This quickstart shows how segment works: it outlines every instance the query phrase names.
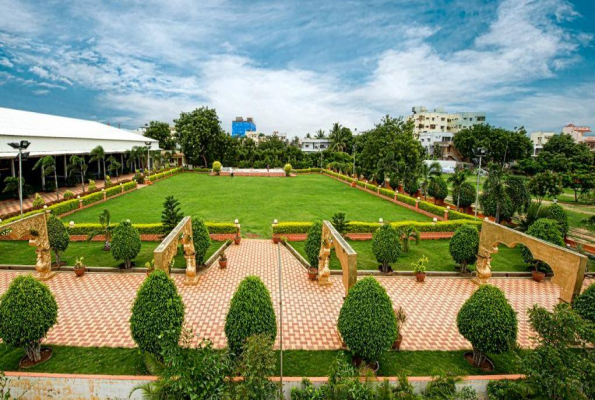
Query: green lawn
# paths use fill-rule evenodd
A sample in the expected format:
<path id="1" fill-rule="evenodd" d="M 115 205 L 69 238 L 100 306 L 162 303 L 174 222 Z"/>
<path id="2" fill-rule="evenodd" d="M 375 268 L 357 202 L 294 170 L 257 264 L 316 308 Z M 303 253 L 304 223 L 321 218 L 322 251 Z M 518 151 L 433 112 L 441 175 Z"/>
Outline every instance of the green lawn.
<path id="1" fill-rule="evenodd" d="M 143 356 L 138 349 L 95 347 L 52 346 L 53 354 L 51 359 L 41 365 L 25 370 L 30 372 L 93 374 L 126 375 L 144 375 L 148 374 L 143 360 Z M 386 353 L 380 360 L 379 376 L 396 376 L 402 371 L 411 376 L 430 376 L 440 373 L 461 375 L 482 375 L 487 374 L 467 363 L 463 358 L 463 351 L 408 351 L 396 352 L 392 351 Z M 308 351 L 290 350 L 284 352 L 284 376 L 327 376 L 331 365 L 337 356 L 349 357 L 346 353 L 339 351 Z M 0 371 L 17 371 L 20 358 L 24 355 L 24 351 L 0 344 Z M 493 374 L 516 373 L 520 370 L 516 364 L 515 352 L 491 357 L 497 367 Z"/>
<path id="2" fill-rule="evenodd" d="M 418 246 L 411 241 L 409 253 L 402 253 L 396 264 L 392 266 L 393 270 L 406 271 L 412 271 L 411 263 L 417 261 L 423 254 L 429 259 L 428 266 L 428 271 L 455 271 L 455 263 L 449 253 L 449 240 L 445 239 L 441 240 L 421 240 Z M 520 253 L 520 249 L 516 248 L 510 249 L 503 245 L 500 245 L 498 253 L 494 255 L 491 264 L 493 271 L 520 271 L 525 272 L 530 270 L 524 262 Z M 356 241 L 348 240 L 353 249 L 357 252 L 358 256 L 357 270 L 376 270 L 379 264 L 374 257 L 372 250 L 372 241 Z M 290 243 L 299 253 L 305 257 L 304 246 L 306 241 Z M 338 259 L 333 255 L 330 265 L 331 269 L 341 269 Z M 469 269 L 474 270 L 473 265 Z"/>
<path id="3" fill-rule="evenodd" d="M 128 218 L 134 223 L 160 222 L 163 202 L 166 196 L 173 195 L 180 201 L 182 210 L 185 215 L 202 217 L 205 221 L 230 222 L 239 219 L 244 233 L 250 233 L 269 238 L 271 232 L 271 224 L 274 219 L 281 221 L 312 221 L 318 219 L 330 219 L 336 212 L 344 212 L 349 220 L 358 221 L 377 221 L 381 217 L 386 221 L 410 220 L 415 221 L 429 221 L 430 218 L 377 197 L 322 175 L 308 175 L 291 178 L 245 177 L 218 177 L 201 174 L 185 173 L 166 179 L 153 185 L 70 215 L 66 220 L 78 222 L 97 222 L 99 213 L 104 209 L 110 209 L 113 222 Z"/>
<path id="4" fill-rule="evenodd" d="M 73 266 L 76 258 L 83 257 L 86 265 L 96 267 L 118 267 L 121 261 L 115 261 L 110 252 L 103 251 L 103 242 L 71 242 L 68 248 L 61 258 L 66 262 L 68 266 Z M 35 248 L 28 245 L 28 241 L 0 241 L 0 264 L 25 265 L 35 265 L 36 259 Z M 137 266 L 142 267 L 153 259 L 153 252 L 160 242 L 142 242 L 140 252 L 133 261 Z M 178 254 L 175 258 L 174 268 L 185 268 L 185 260 L 180 250 Z M 223 243 L 213 241 L 207 252 L 205 260 L 217 250 Z"/>

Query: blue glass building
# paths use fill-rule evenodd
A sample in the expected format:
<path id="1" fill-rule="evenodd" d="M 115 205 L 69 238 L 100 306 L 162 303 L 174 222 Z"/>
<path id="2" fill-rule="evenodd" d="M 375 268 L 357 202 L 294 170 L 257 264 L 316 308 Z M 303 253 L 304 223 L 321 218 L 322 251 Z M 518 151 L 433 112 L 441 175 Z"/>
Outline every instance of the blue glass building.
<path id="1" fill-rule="evenodd" d="M 247 132 L 252 131 L 256 131 L 256 126 L 252 118 L 248 117 L 245 121 L 242 117 L 237 117 L 232 123 L 232 137 L 244 137 Z"/>

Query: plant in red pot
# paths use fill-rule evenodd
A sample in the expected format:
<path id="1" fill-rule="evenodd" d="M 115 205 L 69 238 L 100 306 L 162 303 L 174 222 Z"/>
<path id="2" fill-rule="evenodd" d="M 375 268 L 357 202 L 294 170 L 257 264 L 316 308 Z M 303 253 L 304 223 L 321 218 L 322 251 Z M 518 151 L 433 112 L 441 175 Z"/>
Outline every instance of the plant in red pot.
<path id="1" fill-rule="evenodd" d="M 227 263 L 228 261 L 226 256 L 224 252 L 221 252 L 219 256 L 219 265 L 221 269 L 223 269 L 227 267 Z"/>
<path id="2" fill-rule="evenodd" d="M 318 268 L 314 267 L 309 267 L 308 270 L 308 276 L 310 280 L 315 281 L 317 280 L 318 274 Z"/>
<path id="3" fill-rule="evenodd" d="M 424 282 L 426 275 L 426 271 L 428 260 L 428 258 L 424 255 L 416 262 L 410 263 L 413 268 L 413 272 L 418 282 Z"/>
<path id="4" fill-rule="evenodd" d="M 85 272 L 86 268 L 83 261 L 84 261 L 84 257 L 80 257 L 75 260 L 74 271 L 77 277 L 83 276 Z"/>
<path id="5" fill-rule="evenodd" d="M 406 324 L 407 320 L 407 316 L 405 310 L 400 306 L 394 310 L 395 316 L 397 324 L 397 337 L 394 342 L 392 348 L 395 350 L 400 350 L 401 342 L 402 344 L 403 337 L 401 333 L 401 328 Z"/>

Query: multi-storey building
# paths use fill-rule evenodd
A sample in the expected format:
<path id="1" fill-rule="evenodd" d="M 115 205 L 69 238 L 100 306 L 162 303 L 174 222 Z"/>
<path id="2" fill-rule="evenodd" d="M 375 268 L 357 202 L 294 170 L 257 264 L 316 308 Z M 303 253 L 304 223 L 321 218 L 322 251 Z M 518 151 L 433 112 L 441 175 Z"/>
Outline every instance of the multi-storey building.
<path id="1" fill-rule="evenodd" d="M 486 114 L 483 112 L 463 112 L 449 113 L 442 108 L 437 108 L 432 111 L 428 111 L 424 106 L 412 107 L 412 115 L 408 118 L 414 122 L 414 133 L 422 145 L 431 156 L 437 148 L 441 151 L 440 157 L 460 161 L 458 153 L 452 145 L 452 141 L 455 134 L 461 130 L 472 126 L 476 124 L 486 122 Z"/>
<path id="2" fill-rule="evenodd" d="M 567 125 L 563 127 L 562 133 L 570 135 L 576 143 L 580 143 L 585 141 L 585 134 L 592 132 L 589 126 L 576 126 L 572 123 Z"/>
<path id="3" fill-rule="evenodd" d="M 244 137 L 246 134 L 246 132 L 256 132 L 256 126 L 254 122 L 252 117 L 248 117 L 245 121 L 242 117 L 237 117 L 232 123 L 232 137 Z"/>
<path id="4" fill-rule="evenodd" d="M 301 142 L 301 150 L 305 152 L 321 152 L 327 150 L 331 145 L 331 141 L 328 139 L 316 139 L 304 138 Z"/>
<path id="5" fill-rule="evenodd" d="M 548 132 L 539 131 L 531 133 L 530 138 L 533 144 L 533 156 L 536 156 L 542 150 L 544 145 L 548 142 L 550 138 L 556 134 L 553 132 Z"/>

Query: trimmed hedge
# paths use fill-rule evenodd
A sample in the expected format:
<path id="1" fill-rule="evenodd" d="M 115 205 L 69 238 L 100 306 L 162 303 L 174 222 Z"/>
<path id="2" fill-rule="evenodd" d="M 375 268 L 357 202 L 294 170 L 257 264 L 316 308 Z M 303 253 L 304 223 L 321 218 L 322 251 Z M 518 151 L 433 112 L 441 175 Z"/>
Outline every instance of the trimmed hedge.
<path id="1" fill-rule="evenodd" d="M 63 223 L 70 235 L 87 235 L 94 231 L 98 230 L 101 226 L 99 223 L 77 223 L 74 227 L 70 227 L 68 223 Z M 228 234 L 237 232 L 234 223 L 227 223 L 205 222 L 210 235 L 211 234 Z M 145 224 L 133 224 L 132 226 L 136 228 L 139 232 L 139 234 L 163 234 L 167 233 L 166 230 L 161 223 L 149 223 Z M 118 225 L 117 223 L 110 225 L 110 230 L 113 231 Z"/>
<path id="2" fill-rule="evenodd" d="M 49 288 L 44 284 L 34 279 L 32 275 L 22 275 L 15 278 L 11 283 L 8 289 L 0 298 L 0 337 L 4 343 L 14 347 L 25 348 L 28 358 L 33 361 L 38 361 L 40 357 L 40 341 L 45 337 L 52 326 L 57 322 L 58 306 L 54 297 Z"/>
<path id="3" fill-rule="evenodd" d="M 195 252 L 195 258 L 197 266 L 201 266 L 204 262 L 204 260 L 207 251 L 211 244 L 211 240 L 209 234 L 208 229 L 203 221 L 197 217 L 192 218 L 192 229 L 193 241 Z"/>
<path id="4" fill-rule="evenodd" d="M 132 337 L 139 348 L 161 359 L 162 349 L 177 345 L 180 337 L 184 320 L 184 305 L 173 280 L 162 270 L 156 270 L 147 277 L 138 291 L 132 309 L 132 313 L 129 321 Z"/>
<path id="5" fill-rule="evenodd" d="M 68 247 L 70 242 L 70 238 L 61 220 L 56 216 L 50 215 L 47 221 L 47 228 L 50 248 L 54 253 L 56 262 L 59 266 L 61 262 L 61 253 L 65 251 Z"/>
<path id="6" fill-rule="evenodd" d="M 467 270 L 467 266 L 475 263 L 477 259 L 477 254 L 479 246 L 480 238 L 478 230 L 474 226 L 464 225 L 456 230 L 454 235 L 449 242 L 449 251 L 454 261 L 461 266 L 461 271 L 464 272 Z"/>
<path id="7" fill-rule="evenodd" d="M 94 193 L 80 198 L 83 200 L 83 206 L 86 206 L 103 200 L 103 193 L 101 192 L 96 192 Z"/>
<path id="8" fill-rule="evenodd" d="M 518 325 L 516 312 L 508 302 L 502 290 L 492 285 L 486 284 L 479 287 L 462 306 L 457 316 L 457 326 L 460 334 L 472 344 L 475 365 L 479 367 L 488 353 L 493 354 L 500 354 L 509 350 L 516 343 Z"/>
<path id="9" fill-rule="evenodd" d="M 403 221 L 389 223 L 390 226 L 397 229 L 401 228 L 414 227 L 420 232 L 454 232 L 459 227 L 465 225 L 474 226 L 481 230 L 482 221 L 478 220 L 473 220 L 462 219 L 460 220 L 437 221 L 435 224 L 432 222 Z M 307 233 L 312 223 L 310 222 L 283 222 L 276 225 L 273 229 L 273 234 L 302 234 Z M 379 228 L 380 224 L 376 222 L 371 222 L 351 221 L 346 224 L 346 233 L 373 233 Z"/>
<path id="10" fill-rule="evenodd" d="M 304 248 L 308 261 L 311 267 L 318 268 L 319 264 L 319 255 L 321 246 L 322 236 L 322 223 L 319 221 L 315 221 L 308 230 L 308 234 Z"/>
<path id="11" fill-rule="evenodd" d="M 585 291 L 575 298 L 573 304 L 573 308 L 582 318 L 587 320 L 595 324 L 595 284 L 591 284 Z"/>
<path id="12" fill-rule="evenodd" d="M 382 264 L 382 272 L 388 272 L 391 264 L 397 261 L 401 253 L 401 245 L 399 235 L 396 230 L 389 225 L 383 225 L 374 232 L 372 242 L 372 251 L 377 261 Z"/>
<path id="13" fill-rule="evenodd" d="M 564 242 L 562 234 L 558 228 L 558 223 L 554 220 L 546 218 L 541 218 L 532 224 L 526 233 L 529 235 L 553 244 L 564 247 Z M 529 249 L 525 246 L 521 246 L 521 253 L 525 263 L 535 265 L 537 269 L 545 272 L 549 268 L 546 263 L 534 259 Z"/>
<path id="14" fill-rule="evenodd" d="M 140 251 L 141 245 L 140 235 L 137 229 L 128 221 L 124 220 L 114 228 L 112 238 L 111 250 L 113 258 L 118 261 L 121 260 L 125 262 L 125 268 L 131 268 L 131 260 L 137 256 Z"/>
<path id="15" fill-rule="evenodd" d="M 385 351 L 389 350 L 397 337 L 397 325 L 392 302 L 385 289 L 371 276 L 358 281 L 349 291 L 341 309 L 338 322 L 338 329 L 344 341 L 355 357 L 360 357 L 369 361 L 377 361 Z"/>
<path id="16" fill-rule="evenodd" d="M 241 354 L 245 343 L 248 338 L 257 334 L 262 334 L 274 341 L 277 334 L 276 318 L 271 298 L 270 292 L 259 277 L 255 276 L 247 276 L 239 285 L 231 300 L 229 309 L 226 316 L 225 331 L 230 351 L 237 357 Z"/>

